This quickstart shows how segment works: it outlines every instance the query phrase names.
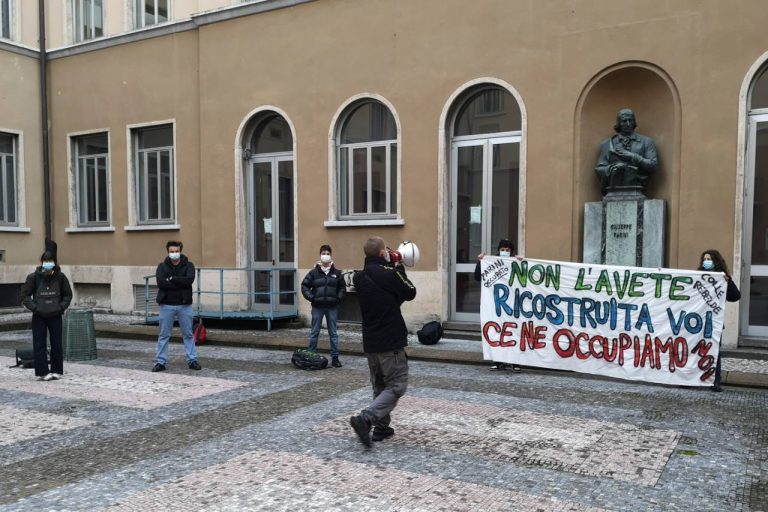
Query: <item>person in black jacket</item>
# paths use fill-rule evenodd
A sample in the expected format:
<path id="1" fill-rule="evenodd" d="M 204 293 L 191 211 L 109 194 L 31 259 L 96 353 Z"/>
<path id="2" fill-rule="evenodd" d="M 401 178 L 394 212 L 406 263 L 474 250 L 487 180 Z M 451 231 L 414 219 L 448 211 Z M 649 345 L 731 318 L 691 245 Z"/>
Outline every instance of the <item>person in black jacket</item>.
<path id="1" fill-rule="evenodd" d="M 510 257 L 515 256 L 515 248 L 513 243 L 507 239 L 501 239 L 498 243 L 497 249 L 498 251 L 498 255 L 502 257 Z M 505 370 L 510 368 L 515 372 L 521 372 L 522 370 L 521 366 L 516 364 L 511 364 L 500 362 L 494 362 L 489 369 L 493 371 L 498 370 Z M 481 282 L 481 261 L 485 255 L 485 253 L 480 253 L 477 258 L 477 261 L 474 273 L 474 281 Z"/>
<path id="2" fill-rule="evenodd" d="M 727 264 L 718 250 L 710 249 L 702 253 L 698 270 L 703 271 L 723 272 L 727 281 L 726 302 L 735 302 L 741 299 L 740 291 L 733 281 L 728 271 Z M 721 352 L 719 349 L 716 365 L 715 377 L 712 389 L 713 392 L 722 392 L 721 383 Z"/>
<path id="3" fill-rule="evenodd" d="M 363 347 L 368 363 L 374 399 L 372 403 L 359 414 L 350 418 L 350 423 L 363 445 L 370 447 L 372 441 L 380 441 L 393 435 L 394 431 L 390 426 L 390 414 L 407 388 L 408 378 L 408 364 L 404 349 L 407 344 L 408 331 L 400 309 L 402 302 L 413 300 L 416 295 L 416 289 L 407 276 L 403 265 L 391 265 L 389 252 L 383 239 L 379 237 L 371 237 L 364 244 L 365 261 L 363 270 L 355 273 L 353 280 L 360 304 L 362 316 Z M 373 426 L 373 437 L 369 433 Z"/>
<path id="4" fill-rule="evenodd" d="M 202 370 L 197 358 L 197 353 L 192 330 L 193 321 L 192 294 L 192 285 L 195 279 L 195 268 L 192 262 L 182 253 L 183 243 L 171 240 L 166 243 L 167 256 L 164 261 L 157 266 L 156 275 L 156 280 L 158 288 L 157 301 L 160 306 L 159 334 L 156 352 L 156 363 L 152 369 L 153 373 L 166 370 L 168 357 L 169 341 L 172 331 L 174 321 L 178 320 L 181 331 L 189 369 L 196 370 Z"/>
<path id="5" fill-rule="evenodd" d="M 41 264 L 34 272 L 28 275 L 21 291 L 23 305 L 32 312 L 32 328 L 35 376 L 37 380 L 46 381 L 62 379 L 63 373 L 62 315 L 69 306 L 73 295 L 68 279 L 62 272 L 57 263 L 56 255 L 52 251 L 46 250 L 41 256 L 40 260 Z M 50 369 L 48 362 L 46 337 L 50 334 Z"/>
<path id="6" fill-rule="evenodd" d="M 336 326 L 338 314 L 338 306 L 344 298 L 346 291 L 345 283 L 341 271 L 335 267 L 332 258 L 332 250 L 330 245 L 322 245 L 320 249 L 320 259 L 315 266 L 303 279 L 301 287 L 302 294 L 306 300 L 310 301 L 312 305 L 311 316 L 312 320 L 309 344 L 309 350 L 316 352 L 318 341 L 323 319 L 325 317 L 329 336 L 332 361 L 332 367 L 342 367 L 339 358 L 338 336 Z"/>

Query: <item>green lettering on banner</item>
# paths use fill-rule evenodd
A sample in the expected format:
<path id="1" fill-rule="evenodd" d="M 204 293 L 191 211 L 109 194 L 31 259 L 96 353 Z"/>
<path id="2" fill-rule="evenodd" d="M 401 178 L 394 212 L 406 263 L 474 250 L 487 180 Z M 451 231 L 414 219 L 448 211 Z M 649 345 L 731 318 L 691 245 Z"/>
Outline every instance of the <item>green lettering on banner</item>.
<path id="1" fill-rule="evenodd" d="M 640 297 L 644 296 L 644 292 L 636 290 L 644 284 L 642 279 L 649 277 L 647 273 L 639 272 L 637 273 L 633 273 L 629 287 L 628 297 Z"/>
<path id="2" fill-rule="evenodd" d="M 617 294 L 621 300 L 623 298 L 630 281 L 630 271 L 625 269 L 624 274 L 624 279 L 621 281 L 618 270 L 613 272 L 616 289 Z"/>
<path id="3" fill-rule="evenodd" d="M 509 283 L 510 287 L 514 284 L 515 278 L 519 282 L 521 287 L 526 287 L 529 280 L 532 284 L 539 285 L 543 283 L 547 287 L 559 290 L 560 282 L 561 269 L 559 264 L 554 266 L 550 265 L 534 264 L 529 270 L 527 261 L 518 262 L 516 259 L 512 261 Z"/>
<path id="4" fill-rule="evenodd" d="M 585 273 L 585 268 L 580 268 L 578 273 L 577 280 L 575 285 L 574 290 L 579 291 L 587 290 L 591 290 L 592 286 L 589 284 L 583 284 Z"/>
<path id="5" fill-rule="evenodd" d="M 513 259 L 511 268 L 511 272 L 509 280 L 509 284 L 511 287 L 514 283 L 516 277 L 522 287 L 526 287 L 527 281 L 528 262 L 524 260 L 520 264 L 517 260 Z"/>
<path id="6" fill-rule="evenodd" d="M 610 281 L 607 270 L 602 270 L 595 285 L 595 292 L 602 292 L 604 287 L 606 289 L 605 294 L 612 295 L 612 289 Z"/>
<path id="7" fill-rule="evenodd" d="M 669 274 L 652 273 L 648 276 L 656 282 L 655 288 L 655 292 L 654 294 L 655 298 L 660 298 L 662 294 L 662 281 L 667 280 L 671 280 L 672 276 Z"/>
<path id="8" fill-rule="evenodd" d="M 693 280 L 688 276 L 677 276 L 672 278 L 669 291 L 669 300 L 688 300 L 691 298 L 687 295 L 679 294 L 675 293 L 684 290 L 684 286 L 677 283 L 691 284 Z"/>

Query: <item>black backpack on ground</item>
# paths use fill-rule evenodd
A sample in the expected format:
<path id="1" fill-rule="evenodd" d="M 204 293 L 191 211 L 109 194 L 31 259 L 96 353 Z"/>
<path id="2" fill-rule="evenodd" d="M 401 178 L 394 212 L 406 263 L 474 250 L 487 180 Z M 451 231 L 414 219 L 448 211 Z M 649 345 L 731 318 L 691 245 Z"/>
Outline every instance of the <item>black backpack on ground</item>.
<path id="1" fill-rule="evenodd" d="M 29 349 L 16 349 L 15 355 L 16 359 L 16 363 L 15 367 L 30 368 L 34 367 L 34 352 L 31 348 Z"/>
<path id="2" fill-rule="evenodd" d="M 294 366 L 300 369 L 307 370 L 320 370 L 325 369 L 328 365 L 328 359 L 324 356 L 315 352 L 313 352 L 307 349 L 296 349 L 293 354 L 291 361 Z"/>
<path id="3" fill-rule="evenodd" d="M 420 343 L 427 345 L 432 345 L 438 343 L 443 334 L 443 328 L 440 322 L 436 321 L 430 321 L 423 326 L 417 333 L 418 338 Z"/>

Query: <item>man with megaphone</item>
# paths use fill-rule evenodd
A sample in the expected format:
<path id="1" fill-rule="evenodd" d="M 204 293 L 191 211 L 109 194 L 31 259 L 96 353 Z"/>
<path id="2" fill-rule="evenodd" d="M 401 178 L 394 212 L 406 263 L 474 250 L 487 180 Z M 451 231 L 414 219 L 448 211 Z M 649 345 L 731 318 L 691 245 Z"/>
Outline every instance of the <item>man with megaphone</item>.
<path id="1" fill-rule="evenodd" d="M 370 447 L 372 441 L 380 441 L 393 435 L 394 431 L 390 426 L 391 418 L 390 414 L 407 388 L 408 378 L 408 365 L 405 350 L 408 333 L 400 308 L 402 302 L 413 300 L 416 295 L 416 289 L 407 276 L 402 262 L 404 254 L 388 249 L 382 237 L 371 237 L 364 244 L 365 261 L 363 270 L 355 273 L 353 281 L 359 300 L 362 316 L 363 347 L 368 363 L 374 399 L 372 403 L 359 414 L 350 418 L 350 423 L 363 445 Z M 409 253 L 410 262 L 415 263 L 416 258 L 411 258 L 416 251 Z"/>

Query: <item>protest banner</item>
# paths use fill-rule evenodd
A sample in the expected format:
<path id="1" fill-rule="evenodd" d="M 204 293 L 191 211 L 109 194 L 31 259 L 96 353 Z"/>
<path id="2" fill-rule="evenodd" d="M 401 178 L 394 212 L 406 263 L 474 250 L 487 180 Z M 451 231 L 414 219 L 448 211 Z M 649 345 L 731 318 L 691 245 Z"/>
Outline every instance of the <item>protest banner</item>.
<path id="1" fill-rule="evenodd" d="M 723 323 L 727 283 L 723 273 L 611 266 L 485 256 L 481 263 L 481 325 L 484 359 L 537 367 L 568 370 L 632 380 L 691 386 L 712 386 Z"/>

